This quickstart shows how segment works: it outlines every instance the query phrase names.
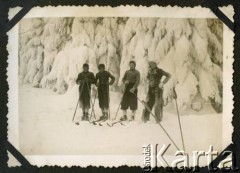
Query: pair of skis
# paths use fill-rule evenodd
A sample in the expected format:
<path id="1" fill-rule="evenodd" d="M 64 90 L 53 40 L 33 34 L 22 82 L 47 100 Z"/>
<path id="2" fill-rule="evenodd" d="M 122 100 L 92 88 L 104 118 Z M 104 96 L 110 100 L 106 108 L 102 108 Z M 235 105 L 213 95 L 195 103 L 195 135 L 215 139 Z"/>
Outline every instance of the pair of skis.
<path id="1" fill-rule="evenodd" d="M 111 124 L 107 123 L 108 126 L 112 127 L 117 124 L 119 124 L 125 126 L 124 122 L 126 122 L 126 120 L 121 120 L 114 122 Z"/>
<path id="2" fill-rule="evenodd" d="M 91 101 L 92 107 L 90 119 L 92 118 L 92 114 L 94 113 L 94 118 L 96 119 L 94 109 L 95 101 L 97 96 L 97 92 L 94 98 L 94 99 L 93 103 L 91 99 Z M 103 120 L 97 119 L 99 120 L 97 120 L 91 122 L 89 121 L 91 124 L 96 125 L 97 123 L 101 126 L 102 126 L 101 122 L 103 121 L 104 122 L 109 119 Z M 72 120 L 73 123 L 76 115 L 77 110 L 80 100 L 79 98 L 77 103 L 76 106 Z M 106 124 L 111 127 L 115 125 L 116 124 L 120 123 L 121 125 L 125 125 L 122 123 L 124 122 L 120 120 L 118 121 L 117 121 L 111 124 L 109 123 Z M 123 96 L 121 100 L 121 101 L 117 110 L 116 114 L 114 118 L 114 120 L 116 119 L 120 108 L 120 106 L 122 102 Z M 110 100 L 109 95 L 109 85 L 108 88 L 108 105 L 109 103 L 109 98 Z M 109 114 L 108 118 L 110 118 L 110 104 L 109 107 Z M 83 86 L 80 91 L 80 96 L 82 93 Z M 74 124 L 78 125 L 81 123 L 78 122 Z M 124 94 L 125 92 L 125 88 L 126 88 L 124 85 Z"/>
<path id="3" fill-rule="evenodd" d="M 126 121 L 127 120 L 120 120 L 112 123 L 107 122 L 107 124 L 106 122 L 107 126 L 112 127 L 117 124 L 126 125 L 122 123 Z M 90 122 L 91 124 L 96 125 L 98 124 L 100 126 L 104 126 L 101 124 L 107 121 L 107 119 L 105 120 L 98 120 Z"/>
<path id="4" fill-rule="evenodd" d="M 102 126 L 101 123 L 102 122 L 104 122 L 108 120 L 106 119 L 100 119 L 90 122 L 91 124 L 95 125 L 99 124 L 98 125 Z"/>
<path id="5" fill-rule="evenodd" d="M 125 121 L 120 120 L 119 121 L 112 123 L 107 123 L 106 122 L 107 126 L 112 127 L 117 124 L 120 124 L 125 126 L 126 125 L 122 123 Z M 95 120 L 97 121 L 90 122 L 88 123 L 95 125 L 103 126 L 103 124 L 102 123 L 106 121 L 102 120 L 98 121 L 100 120 Z M 74 124 L 79 125 L 81 124 L 78 122 Z"/>

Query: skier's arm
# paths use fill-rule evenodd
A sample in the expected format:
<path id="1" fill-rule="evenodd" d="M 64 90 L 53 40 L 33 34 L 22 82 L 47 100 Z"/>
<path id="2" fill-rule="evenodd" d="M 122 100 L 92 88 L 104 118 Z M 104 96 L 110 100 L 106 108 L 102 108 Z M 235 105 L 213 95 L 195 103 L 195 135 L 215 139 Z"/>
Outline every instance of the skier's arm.
<path id="1" fill-rule="evenodd" d="M 114 83 L 115 79 L 115 77 L 110 73 L 109 72 L 109 76 L 111 80 L 109 83 L 111 85 Z"/>
<path id="2" fill-rule="evenodd" d="M 81 74 L 79 74 L 76 80 L 76 83 L 79 85 L 81 81 Z"/>
<path id="3" fill-rule="evenodd" d="M 136 81 L 133 87 L 135 89 L 137 89 L 138 85 L 139 87 L 140 81 L 140 73 L 137 71 Z"/>
<path id="4" fill-rule="evenodd" d="M 168 82 L 171 77 L 171 75 L 163 70 L 162 71 L 163 75 L 166 77 L 163 81 L 164 84 Z"/>
<path id="5" fill-rule="evenodd" d="M 94 84 L 95 84 L 96 81 L 95 80 L 94 74 L 92 73 L 90 73 L 89 79 L 89 83 Z"/>
<path id="6" fill-rule="evenodd" d="M 97 72 L 95 79 L 95 81 L 96 87 L 98 85 L 99 75 Z"/>
<path id="7" fill-rule="evenodd" d="M 126 79 L 126 73 L 128 72 L 125 72 L 123 79 L 122 77 L 122 81 L 125 85 Z"/>
<path id="8" fill-rule="evenodd" d="M 147 78 L 148 79 L 150 79 L 150 71 L 148 71 Z"/>

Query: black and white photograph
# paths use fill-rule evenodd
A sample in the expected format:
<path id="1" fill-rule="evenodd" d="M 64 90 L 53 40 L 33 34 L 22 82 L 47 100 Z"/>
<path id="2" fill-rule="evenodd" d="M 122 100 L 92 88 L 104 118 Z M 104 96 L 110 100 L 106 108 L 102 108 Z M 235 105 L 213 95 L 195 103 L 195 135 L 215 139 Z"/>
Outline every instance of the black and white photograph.
<path id="1" fill-rule="evenodd" d="M 224 91 L 229 89 L 226 79 L 232 75 L 231 66 L 232 61 L 228 53 L 224 54 L 224 50 L 231 51 L 224 44 L 226 36 L 223 22 L 213 17 L 202 17 L 191 15 L 184 17 L 151 16 L 115 15 L 104 16 L 100 13 L 95 15 L 56 17 L 27 16 L 20 21 L 17 29 L 17 67 L 17 84 L 18 92 L 17 96 L 18 106 L 18 147 L 22 154 L 29 156 L 40 156 L 44 155 L 55 156 L 85 155 L 89 157 L 93 155 L 100 156 L 133 156 L 142 155 L 143 145 L 148 144 L 171 144 L 165 155 L 172 156 L 178 149 L 190 154 L 194 151 L 208 151 L 210 144 L 219 152 L 225 144 L 220 136 L 224 136 L 224 105 L 228 100 L 232 100 L 231 95 L 226 97 Z"/>

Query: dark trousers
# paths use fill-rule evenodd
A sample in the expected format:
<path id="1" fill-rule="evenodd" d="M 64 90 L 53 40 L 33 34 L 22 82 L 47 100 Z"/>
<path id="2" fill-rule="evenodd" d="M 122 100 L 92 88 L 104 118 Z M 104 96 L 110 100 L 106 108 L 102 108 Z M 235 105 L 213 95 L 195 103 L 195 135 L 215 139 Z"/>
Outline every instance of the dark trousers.
<path id="1" fill-rule="evenodd" d="M 99 106 L 101 109 L 105 109 L 103 108 L 108 109 L 109 107 L 109 86 L 107 85 L 100 84 L 98 87 L 98 92 Z"/>
<path id="2" fill-rule="evenodd" d="M 144 121 L 148 121 L 149 119 L 150 114 L 149 109 L 151 112 L 154 106 L 154 113 L 156 122 L 160 122 L 162 120 L 163 112 L 163 96 L 162 98 L 163 90 L 161 88 L 157 87 L 149 87 L 149 88 L 146 101 L 146 105 L 144 106 L 148 107 L 143 110 L 142 120 Z"/>
<path id="3" fill-rule="evenodd" d="M 137 109 L 138 105 L 137 97 L 136 96 L 138 91 L 139 90 L 135 89 L 134 94 L 130 92 L 130 90 L 134 85 L 134 83 L 129 83 L 128 85 L 127 83 L 125 90 L 122 100 L 121 105 L 121 109 L 123 110 L 127 110 L 129 108 L 133 111 L 135 111 Z"/>
<path id="4" fill-rule="evenodd" d="M 79 94 L 80 106 L 83 110 L 90 109 L 90 102 L 91 88 L 89 84 L 85 83 L 86 84 L 81 84 L 79 88 Z"/>

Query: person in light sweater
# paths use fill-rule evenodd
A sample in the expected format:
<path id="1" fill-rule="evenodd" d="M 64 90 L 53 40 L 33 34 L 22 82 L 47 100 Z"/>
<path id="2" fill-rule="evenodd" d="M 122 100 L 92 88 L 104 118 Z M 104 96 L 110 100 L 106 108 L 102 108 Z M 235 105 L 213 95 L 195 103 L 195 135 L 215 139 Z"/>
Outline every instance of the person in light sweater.
<path id="1" fill-rule="evenodd" d="M 129 120 L 134 120 L 135 116 L 135 113 L 138 107 L 138 98 L 137 100 L 138 87 L 140 83 L 140 75 L 139 71 L 135 69 L 136 67 L 136 62 L 134 61 L 130 61 L 129 65 L 130 67 L 130 69 L 126 71 L 122 80 L 125 86 L 124 92 L 121 104 L 121 109 L 123 113 L 122 118 L 121 116 L 120 120 L 124 121 L 128 119 L 127 113 L 127 109 L 131 108 L 129 109 L 132 111 L 131 116 Z"/>

